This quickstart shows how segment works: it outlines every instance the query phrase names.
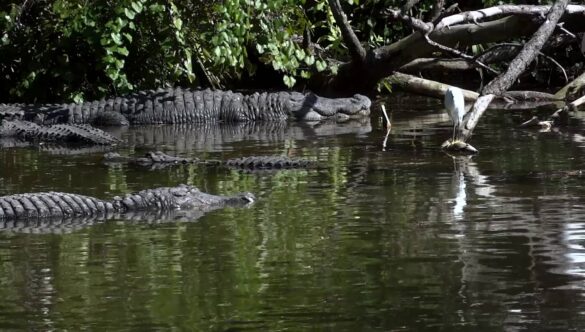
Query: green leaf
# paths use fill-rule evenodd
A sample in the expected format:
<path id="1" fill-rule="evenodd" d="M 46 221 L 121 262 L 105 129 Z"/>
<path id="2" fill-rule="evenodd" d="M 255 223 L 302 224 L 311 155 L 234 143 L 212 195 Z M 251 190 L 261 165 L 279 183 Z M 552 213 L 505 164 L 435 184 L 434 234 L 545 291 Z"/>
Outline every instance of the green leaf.
<path id="1" fill-rule="evenodd" d="M 103 60 L 106 63 L 113 63 L 115 62 L 115 58 L 113 56 L 109 55 L 108 55 L 104 57 Z"/>
<path id="2" fill-rule="evenodd" d="M 160 12 L 164 11 L 164 7 L 162 5 L 158 4 L 153 4 L 149 6 L 150 11 L 155 12 Z"/>
<path id="3" fill-rule="evenodd" d="M 115 49 L 117 50 L 116 51 L 120 54 L 126 56 L 130 55 L 129 54 L 129 52 L 126 47 L 119 47 Z"/>
<path id="4" fill-rule="evenodd" d="M 295 78 L 288 75 L 284 75 L 283 80 L 286 86 L 290 88 L 292 88 L 296 82 Z"/>
<path id="5" fill-rule="evenodd" d="M 305 56 L 305 54 L 304 50 L 300 49 L 296 49 L 295 51 L 295 55 L 297 59 L 301 61 L 304 60 Z"/>
<path id="6" fill-rule="evenodd" d="M 173 21 L 173 23 L 175 27 L 177 30 L 181 30 L 183 23 L 181 19 L 179 18 L 174 18 Z"/>
<path id="7" fill-rule="evenodd" d="M 138 2 L 132 2 L 131 5 L 133 9 L 136 13 L 138 13 L 142 12 L 143 8 L 143 7 L 142 3 Z"/>
<path id="8" fill-rule="evenodd" d="M 121 29 L 127 25 L 128 21 L 120 17 L 119 16 L 116 20 L 117 26 L 114 27 L 115 31 L 119 32 Z"/>
<path id="9" fill-rule="evenodd" d="M 109 78 L 114 81 L 116 81 L 119 76 L 119 72 L 116 68 L 112 67 L 108 67 L 106 70 L 106 73 Z"/>
<path id="10" fill-rule="evenodd" d="M 327 67 L 327 65 L 325 61 L 321 60 L 317 60 L 316 63 L 316 67 L 319 72 L 320 72 L 324 71 Z"/>
<path id="11" fill-rule="evenodd" d="M 126 39 L 130 42 L 132 42 L 133 38 L 132 35 L 128 33 L 125 33 L 123 34 Z"/>
<path id="12" fill-rule="evenodd" d="M 110 35 L 115 44 L 120 45 L 122 45 L 121 37 L 119 33 L 112 32 Z"/>
<path id="13" fill-rule="evenodd" d="M 80 91 L 74 92 L 70 98 L 71 99 L 76 103 L 79 104 L 83 102 L 84 100 L 84 96 L 83 92 Z"/>
<path id="14" fill-rule="evenodd" d="M 124 12 L 125 14 L 128 19 L 133 20 L 135 17 L 136 13 L 130 9 L 126 8 L 125 7 Z"/>
<path id="15" fill-rule="evenodd" d="M 220 56 L 221 58 L 222 53 L 221 48 L 218 46 L 214 48 L 213 52 L 215 56 L 219 58 Z"/>

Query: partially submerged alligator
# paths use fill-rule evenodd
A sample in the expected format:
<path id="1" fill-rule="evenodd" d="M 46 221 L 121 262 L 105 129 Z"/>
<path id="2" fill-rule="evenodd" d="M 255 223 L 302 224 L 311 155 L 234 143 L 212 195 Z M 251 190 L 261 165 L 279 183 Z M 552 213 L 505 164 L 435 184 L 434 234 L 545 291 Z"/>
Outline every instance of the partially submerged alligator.
<path id="1" fill-rule="evenodd" d="M 197 158 L 185 158 L 168 155 L 160 151 L 146 153 L 143 157 L 137 157 L 121 156 L 120 154 L 113 152 L 106 153 L 104 156 L 104 163 L 130 163 L 142 166 L 149 166 L 155 168 L 161 168 L 172 165 L 181 164 L 199 163 L 210 165 L 220 165 L 232 168 L 247 170 L 262 170 L 307 168 L 316 165 L 313 161 L 307 159 L 297 158 L 292 158 L 285 156 L 255 156 L 229 159 L 225 161 L 215 160 L 201 160 Z"/>
<path id="2" fill-rule="evenodd" d="M 104 131 L 86 124 L 67 124 L 39 125 L 30 121 L 14 120 L 4 120 L 0 125 L 0 138 L 12 137 L 28 141 L 41 142 L 78 143 L 82 144 L 105 145 L 113 145 L 121 142 L 119 139 Z"/>
<path id="3" fill-rule="evenodd" d="M 195 90 L 176 88 L 145 91 L 103 100 L 83 103 L 41 105 L 13 104 L 0 104 L 0 118 L 15 118 L 31 121 L 39 121 L 44 124 L 67 123 L 105 125 L 154 124 L 193 123 L 210 122 L 278 121 L 292 119 L 310 121 L 317 121 L 330 118 L 342 118 L 363 117 L 369 115 L 371 102 L 367 96 L 355 95 L 349 98 L 327 98 L 318 96 L 312 93 L 286 92 L 265 92 L 246 95 L 231 91 L 209 90 Z"/>
<path id="4" fill-rule="evenodd" d="M 88 196 L 70 193 L 52 192 L 18 194 L 0 197 L 0 220 L 13 220 L 43 218 L 57 218 L 88 217 L 109 218 L 139 211 L 161 211 L 184 210 L 209 211 L 228 206 L 244 206 L 255 202 L 255 196 L 250 193 L 243 193 L 232 196 L 213 195 L 202 192 L 196 187 L 188 185 L 180 185 L 176 187 L 164 187 L 145 190 L 125 195 L 121 197 L 117 196 L 110 200 L 103 200 Z"/>

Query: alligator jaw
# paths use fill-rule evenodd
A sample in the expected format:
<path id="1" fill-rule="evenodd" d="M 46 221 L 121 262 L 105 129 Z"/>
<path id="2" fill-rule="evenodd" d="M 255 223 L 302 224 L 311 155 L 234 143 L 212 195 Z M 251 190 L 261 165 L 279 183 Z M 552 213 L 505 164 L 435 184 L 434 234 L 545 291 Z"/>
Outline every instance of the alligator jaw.
<path id="1" fill-rule="evenodd" d="M 322 97 L 312 93 L 306 94 L 291 94 L 290 101 L 290 113 L 299 120 L 310 121 L 318 121 L 330 118 L 344 119 L 353 118 L 367 117 L 370 113 L 371 102 L 369 98 L 363 95 L 356 94 L 352 97 L 346 98 L 330 98 Z"/>

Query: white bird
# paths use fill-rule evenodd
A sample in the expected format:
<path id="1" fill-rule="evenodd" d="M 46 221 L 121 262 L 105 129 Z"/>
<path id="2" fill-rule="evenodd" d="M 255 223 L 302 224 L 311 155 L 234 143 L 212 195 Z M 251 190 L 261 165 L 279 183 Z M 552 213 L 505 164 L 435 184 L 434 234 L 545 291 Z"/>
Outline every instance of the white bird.
<path id="1" fill-rule="evenodd" d="M 465 103 L 463 94 L 462 90 L 458 88 L 450 85 L 445 94 L 444 103 L 448 113 L 452 120 L 454 125 L 453 130 L 453 141 L 455 141 L 458 130 L 463 121 L 463 117 L 465 113 Z"/>

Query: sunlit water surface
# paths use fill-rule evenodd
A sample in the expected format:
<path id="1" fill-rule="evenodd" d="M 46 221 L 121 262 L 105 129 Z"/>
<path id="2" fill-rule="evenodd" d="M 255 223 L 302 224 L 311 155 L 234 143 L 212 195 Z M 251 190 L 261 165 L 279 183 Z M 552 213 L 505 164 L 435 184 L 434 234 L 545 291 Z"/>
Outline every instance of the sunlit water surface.
<path id="1" fill-rule="evenodd" d="M 103 165 L 100 161 L 103 150 L 68 150 L 51 146 L 4 148 L 0 150 L 0 194 L 54 190 L 80 193 L 104 198 L 146 188 L 187 183 L 196 185 L 206 192 L 222 194 L 251 190 L 259 201 L 248 209 L 227 209 L 181 220 L 113 220 L 21 225 L 17 229 L 3 223 L 0 239 L 0 330 L 119 330 L 274 331 L 494 331 L 577 331 L 585 329 L 585 207 L 583 179 L 585 141 L 582 122 L 575 118 L 569 127 L 546 133 L 515 128 L 518 123 L 529 118 L 529 113 L 501 110 L 489 111 L 471 141 L 482 153 L 472 158 L 452 159 L 437 148 L 451 134 L 449 121 L 437 101 L 419 98 L 399 97 L 384 102 L 391 111 L 393 126 L 384 146 L 386 131 L 376 115 L 364 123 L 306 125 L 164 126 L 139 127 L 112 131 L 129 143 L 117 149 L 122 153 L 136 155 L 154 149 L 181 156 L 221 159 L 240 156 L 273 154 L 308 158 L 318 161 L 317 169 L 251 173 L 197 165 L 151 170 L 129 165 Z"/>

